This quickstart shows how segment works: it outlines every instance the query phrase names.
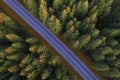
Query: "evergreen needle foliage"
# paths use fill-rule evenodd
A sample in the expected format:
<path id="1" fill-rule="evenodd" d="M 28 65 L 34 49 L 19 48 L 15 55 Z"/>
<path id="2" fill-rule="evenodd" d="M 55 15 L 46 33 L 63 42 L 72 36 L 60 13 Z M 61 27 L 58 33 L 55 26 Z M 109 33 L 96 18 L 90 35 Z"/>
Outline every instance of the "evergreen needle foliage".
<path id="1" fill-rule="evenodd" d="M 94 68 L 99 71 L 102 75 L 106 76 L 108 80 L 119 80 L 120 78 L 120 5 L 119 0 L 22 0 L 25 5 L 26 9 L 28 9 L 31 14 L 37 18 L 52 32 L 57 35 L 57 34 L 61 34 L 65 39 L 69 41 L 71 46 L 74 48 L 85 51 L 86 55 L 90 57 L 92 63 Z M 2 80 L 11 79 L 9 80 L 14 80 L 18 79 L 22 80 L 35 80 L 39 79 L 44 80 L 71 80 L 70 76 L 64 67 L 60 62 L 58 56 L 52 56 L 47 48 L 43 45 L 35 38 L 27 32 L 20 26 L 15 23 L 10 17 L 6 15 L 1 11 L 0 14 L 0 44 L 2 47 L 0 46 L 0 65 L 0 75 Z"/>

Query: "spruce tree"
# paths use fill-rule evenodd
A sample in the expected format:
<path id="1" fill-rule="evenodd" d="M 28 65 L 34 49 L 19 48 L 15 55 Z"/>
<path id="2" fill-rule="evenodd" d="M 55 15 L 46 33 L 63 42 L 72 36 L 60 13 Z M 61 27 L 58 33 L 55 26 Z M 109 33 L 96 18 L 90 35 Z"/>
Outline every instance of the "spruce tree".
<path id="1" fill-rule="evenodd" d="M 120 70 L 119 58 L 120 54 L 120 39 L 119 41 L 120 33 L 120 7 L 118 1 L 114 0 L 64 0 L 23 0 L 23 2 L 26 8 L 31 14 L 37 18 L 53 33 L 57 35 L 58 34 L 62 34 L 60 35 L 64 37 L 63 38 L 67 39 L 71 46 L 80 50 L 84 50 L 87 56 L 89 56 L 94 68 L 109 79 L 112 80 L 119 80 Z M 66 70 L 62 65 L 60 61 L 58 56 L 52 56 L 46 46 L 41 44 L 43 42 L 40 42 L 29 33 L 26 30 L 20 26 L 13 20 L 7 15 L 0 11 L 0 19 L 1 17 L 0 24 L 0 62 L 3 66 L 0 65 L 0 76 L 4 76 L 0 78 L 1 79 L 12 79 L 35 80 L 39 79 L 54 80 L 60 79 L 61 80 L 71 80 L 70 76 Z"/>

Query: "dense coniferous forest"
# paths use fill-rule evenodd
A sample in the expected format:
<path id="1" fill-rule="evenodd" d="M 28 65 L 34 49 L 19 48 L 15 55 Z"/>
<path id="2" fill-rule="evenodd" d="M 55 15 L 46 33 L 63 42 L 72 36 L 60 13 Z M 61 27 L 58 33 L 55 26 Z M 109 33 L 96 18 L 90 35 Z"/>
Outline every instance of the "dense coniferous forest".
<path id="1" fill-rule="evenodd" d="M 39 19 L 48 29 L 56 35 L 61 34 L 65 39 L 69 41 L 71 46 L 76 49 L 78 49 L 82 51 L 91 59 L 91 63 L 93 67 L 97 70 L 109 80 L 120 80 L 120 4 L 119 0 L 23 0 L 22 2 L 32 15 Z M 63 64 L 61 64 L 60 59 L 58 56 L 53 56 L 47 47 L 44 45 L 32 35 L 19 25 L 1 10 L 0 11 L 0 65 L 0 80 L 41 80 L 71 80 L 71 76 L 68 72 Z"/>

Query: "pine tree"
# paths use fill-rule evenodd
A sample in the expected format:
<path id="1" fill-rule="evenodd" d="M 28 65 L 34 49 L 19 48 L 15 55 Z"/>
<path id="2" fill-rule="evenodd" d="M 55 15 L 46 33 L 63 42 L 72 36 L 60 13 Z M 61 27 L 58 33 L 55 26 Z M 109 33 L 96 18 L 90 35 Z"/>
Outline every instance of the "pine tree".
<path id="1" fill-rule="evenodd" d="M 5 35 L 8 40 L 14 42 L 21 41 L 23 39 L 21 37 L 14 34 L 7 34 Z"/>
<path id="2" fill-rule="evenodd" d="M 23 4 L 24 2 L 25 6 L 29 6 L 28 9 L 31 14 L 36 17 L 38 17 L 38 5 L 37 1 L 31 0 L 23 0 Z"/>
<path id="3" fill-rule="evenodd" d="M 43 80 L 47 79 L 50 75 L 51 71 L 50 69 L 46 69 L 46 71 L 45 69 L 41 75 L 41 79 Z"/>
<path id="4" fill-rule="evenodd" d="M 100 54 L 101 53 L 99 53 L 95 51 L 95 52 L 91 54 L 91 56 L 94 60 L 95 61 L 103 61 L 105 58 L 105 56 Z"/>
<path id="5" fill-rule="evenodd" d="M 103 29 L 102 33 L 106 36 L 109 37 L 111 37 L 112 38 L 120 35 L 120 30 L 118 29 Z"/>
<path id="6" fill-rule="evenodd" d="M 84 35 L 83 35 L 79 37 L 79 45 L 73 43 L 73 47 L 80 49 L 84 46 L 89 42 L 91 37 L 89 36 L 91 35 L 86 35 L 88 34 Z M 78 46 L 78 47 L 77 48 L 77 46 Z"/>
<path id="7" fill-rule="evenodd" d="M 109 71 L 110 70 L 109 66 L 104 63 L 100 62 L 98 63 L 94 63 L 93 65 L 95 68 L 96 69 L 100 71 Z"/>
<path id="8" fill-rule="evenodd" d="M 47 6 L 47 2 L 45 0 L 41 0 L 40 2 L 39 9 L 39 19 L 43 22 L 41 23 L 45 24 L 49 16 Z"/>
<path id="9" fill-rule="evenodd" d="M 77 17 L 81 17 L 80 18 L 82 17 L 83 18 L 88 12 L 89 5 L 88 0 L 84 0 L 86 1 L 79 1 L 76 5 L 76 13 Z"/>
<path id="10" fill-rule="evenodd" d="M 98 47 L 102 44 L 102 40 L 98 39 L 96 39 L 94 40 L 89 43 L 88 44 L 86 47 L 88 50 L 92 49 L 96 49 Z"/>
<path id="11" fill-rule="evenodd" d="M 19 71 L 19 69 L 18 65 L 13 65 L 9 67 L 8 66 L 8 70 L 10 73 L 14 73 Z"/>
<path id="12" fill-rule="evenodd" d="M 97 29 L 95 29 L 91 31 L 90 34 L 93 38 L 95 38 L 99 35 L 100 31 Z"/>
<path id="13" fill-rule="evenodd" d="M 109 79 L 115 80 L 119 80 L 120 79 L 119 64 L 120 47 L 119 43 L 120 43 L 119 39 L 120 35 L 120 19 L 119 21 L 120 15 L 119 17 L 120 9 L 119 4 L 117 3 L 113 0 L 65 0 L 23 0 L 23 2 L 26 8 L 30 13 L 41 21 L 49 30 L 55 34 L 59 34 L 59 33 L 71 43 L 69 44 L 75 48 L 80 49 L 85 51 L 92 61 L 94 68 L 99 71 Z M 1 80 L 5 79 L 7 80 L 11 79 L 12 80 L 16 79 L 25 80 L 37 80 L 41 79 L 56 80 L 58 79 L 63 80 L 71 80 L 70 76 L 64 67 L 61 63 L 59 58 L 56 56 L 52 56 L 46 46 L 41 44 L 43 42 L 40 42 L 29 33 L 25 30 L 7 15 L 3 13 L 4 12 L 0 10 L 0 19 L 1 17 L 0 24 L 0 64 L 2 64 L 2 66 L 0 65 L 0 78 Z M 112 6 L 113 1 L 115 2 Z"/>
<path id="14" fill-rule="evenodd" d="M 54 10 L 57 11 L 61 8 L 64 2 L 64 0 L 54 0 L 52 5 Z"/>
<path id="15" fill-rule="evenodd" d="M 47 25 L 47 26 L 50 30 L 52 32 L 55 34 L 57 34 L 61 31 L 62 27 L 62 26 L 59 19 L 58 19 L 53 15 L 51 15 L 50 19 L 46 22 L 48 22 Z"/>
<path id="16" fill-rule="evenodd" d="M 120 64 L 120 59 L 116 59 L 118 60 L 115 60 L 113 64 L 115 65 L 115 67 L 119 68 Z"/>
<path id="17" fill-rule="evenodd" d="M 36 38 L 32 37 L 28 38 L 26 38 L 26 43 L 33 44 L 40 44 L 40 43 Z"/>
<path id="18" fill-rule="evenodd" d="M 103 74 L 106 74 L 107 77 L 116 78 L 118 78 L 119 80 L 120 76 L 119 73 L 120 75 L 119 69 L 113 69 L 109 71 L 107 71 Z"/>
<path id="19" fill-rule="evenodd" d="M 63 21 L 67 20 L 70 14 L 71 10 L 69 6 L 67 6 L 61 13 L 61 20 Z"/>
<path id="20" fill-rule="evenodd" d="M 117 40 L 113 39 L 108 39 L 106 44 L 113 47 L 117 46 L 119 42 Z"/>
<path id="21" fill-rule="evenodd" d="M 98 3 L 98 7 L 99 15 L 105 16 L 109 14 L 111 7 L 110 7 L 113 2 L 113 0 L 98 0 L 99 2 Z"/>

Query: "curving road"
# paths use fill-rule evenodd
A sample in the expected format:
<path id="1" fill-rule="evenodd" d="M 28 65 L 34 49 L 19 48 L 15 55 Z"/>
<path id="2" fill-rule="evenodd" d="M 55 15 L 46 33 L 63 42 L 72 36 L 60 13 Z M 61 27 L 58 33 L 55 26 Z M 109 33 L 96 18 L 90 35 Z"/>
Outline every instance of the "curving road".
<path id="1" fill-rule="evenodd" d="M 77 72 L 82 76 L 84 80 L 98 80 L 98 78 L 89 70 L 77 56 L 69 49 L 53 34 L 43 25 L 35 18 L 21 5 L 19 5 L 21 4 L 16 1 L 18 0 L 2 0 L 11 8 L 25 21 L 40 35 L 55 48 L 55 50 L 59 52 L 59 53 L 76 71 Z"/>

